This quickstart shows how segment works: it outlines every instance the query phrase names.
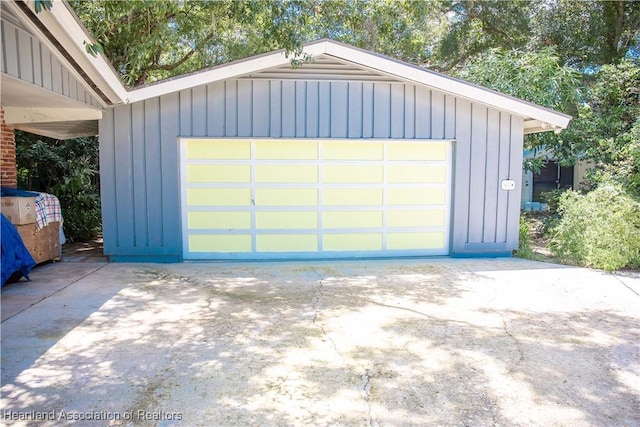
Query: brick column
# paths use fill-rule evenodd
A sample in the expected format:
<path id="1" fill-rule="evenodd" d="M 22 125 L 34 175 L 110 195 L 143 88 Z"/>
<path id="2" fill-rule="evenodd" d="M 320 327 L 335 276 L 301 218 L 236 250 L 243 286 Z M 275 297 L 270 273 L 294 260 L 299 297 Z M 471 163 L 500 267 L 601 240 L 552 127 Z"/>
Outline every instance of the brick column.
<path id="1" fill-rule="evenodd" d="M 6 125 L 4 119 L 4 111 L 0 106 L 0 131 L 1 135 L 0 144 L 0 182 L 1 186 L 15 188 L 17 187 L 17 178 L 16 155 L 14 132 L 14 126 Z"/>

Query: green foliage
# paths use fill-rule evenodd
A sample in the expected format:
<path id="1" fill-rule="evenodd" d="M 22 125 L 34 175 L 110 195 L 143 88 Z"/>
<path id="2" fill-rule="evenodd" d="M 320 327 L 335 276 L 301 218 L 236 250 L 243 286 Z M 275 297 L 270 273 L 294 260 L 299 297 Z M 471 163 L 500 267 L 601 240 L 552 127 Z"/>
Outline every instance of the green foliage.
<path id="1" fill-rule="evenodd" d="M 584 100 L 577 115 L 572 121 L 568 129 L 559 136 L 559 146 L 570 147 L 584 159 L 593 163 L 596 169 L 590 173 L 592 187 L 610 176 L 636 195 L 640 194 L 640 67 L 629 59 L 618 64 L 603 66 L 590 80 L 585 90 Z"/>
<path id="2" fill-rule="evenodd" d="M 576 108 L 579 98 L 580 75 L 577 71 L 564 65 L 553 48 L 548 47 L 534 51 L 491 49 L 480 55 L 471 63 L 456 74 L 461 78 L 493 89 L 546 107 L 568 112 Z"/>
<path id="3" fill-rule="evenodd" d="M 449 18 L 446 30 L 440 39 L 432 62 L 440 63 L 445 70 L 462 69 L 477 56 L 491 49 L 512 50 L 516 49 L 534 52 L 539 49 L 554 46 L 563 64 L 582 70 L 620 61 L 626 57 L 637 57 L 640 52 L 640 9 L 634 1 L 591 1 L 569 0 L 541 1 L 522 0 L 512 1 L 488 0 L 483 1 L 467 0 L 445 0 L 438 2 L 441 12 Z"/>
<path id="4" fill-rule="evenodd" d="M 127 1 L 98 1 L 76 0 L 70 3 L 82 21 L 90 30 L 95 38 L 95 42 L 84 43 L 89 52 L 95 54 L 102 52 L 108 57 L 127 85 L 135 86 L 279 48 L 284 48 L 291 53 L 300 54 L 301 33 L 310 14 L 309 3 L 302 1 L 187 1 L 160 0 L 154 1 L 135 0 Z"/>
<path id="5" fill-rule="evenodd" d="M 62 141 L 43 137 L 23 132 L 16 131 L 16 147 L 18 174 L 21 188 L 54 194 L 60 201 L 63 213 L 65 234 L 71 240 L 89 240 L 97 236 L 101 228 L 101 219 L 98 177 L 98 142 L 96 137 L 80 138 Z"/>
<path id="6" fill-rule="evenodd" d="M 96 237 L 101 229 L 100 197 L 92 181 L 97 172 L 90 163 L 88 157 L 76 159 L 74 167 L 70 168 L 66 176 L 49 190 L 58 197 L 63 208 L 65 234 L 72 240 L 87 241 Z"/>
<path id="7" fill-rule="evenodd" d="M 559 213 L 560 202 L 564 193 L 568 191 L 567 189 L 555 189 L 557 190 L 552 190 L 541 194 L 541 201 L 547 204 L 547 212 L 552 215 Z"/>
<path id="8" fill-rule="evenodd" d="M 514 254 L 517 257 L 527 259 L 536 259 L 535 253 L 531 247 L 532 241 L 532 232 L 530 224 L 529 224 L 525 215 L 521 215 L 519 222 L 519 239 L 518 248 Z"/>
<path id="9" fill-rule="evenodd" d="M 568 191 L 561 196 L 559 206 L 560 220 L 552 232 L 553 236 L 550 247 L 552 253 L 564 262 L 612 271 L 625 267 L 640 267 L 640 203 L 623 190 L 619 183 L 605 182 L 586 195 L 573 191 Z"/>
<path id="10" fill-rule="evenodd" d="M 580 74 L 574 69 L 563 64 L 553 48 L 549 47 L 533 51 L 491 49 L 480 55 L 466 67 L 457 73 L 457 77 L 543 106 L 567 113 L 572 113 L 577 110 L 581 97 L 581 85 Z M 569 162 L 577 156 L 576 152 L 560 141 L 557 135 L 552 132 L 525 135 L 525 149 L 536 150 L 544 147 L 561 161 Z M 527 170 L 538 171 L 543 165 L 545 159 L 534 157 L 526 160 L 523 166 Z"/>
<path id="11" fill-rule="evenodd" d="M 492 0 L 479 1 L 469 0 L 447 0 L 439 2 L 441 13 L 448 17 L 446 30 L 439 41 L 431 63 L 438 64 L 441 70 L 463 70 L 469 62 L 479 62 L 474 58 L 491 49 L 508 50 L 523 48 L 531 38 L 531 25 L 530 18 L 539 3 L 529 0 L 514 0 L 510 1 Z"/>
<path id="12" fill-rule="evenodd" d="M 142 0 L 122 1 L 100 1 L 72 0 L 70 3 L 82 21 L 94 35 L 95 41 L 85 42 L 85 47 L 90 54 L 104 53 L 108 57 L 127 85 L 136 86 L 219 64 L 282 48 L 290 55 L 294 66 L 304 60 L 302 44 L 307 41 L 327 37 L 418 64 L 424 63 L 435 49 L 443 28 L 444 16 L 440 13 L 441 3 L 433 1 L 345 0 L 324 1 L 306 0 L 272 1 L 263 0 L 253 1 L 188 1 L 160 0 L 151 2 Z"/>
<path id="13" fill-rule="evenodd" d="M 445 22 L 444 15 L 440 12 L 441 2 L 431 1 L 399 1 L 377 0 L 363 1 L 343 0 L 325 1 L 308 2 L 312 11 L 308 21 L 308 27 L 304 33 L 304 40 L 311 40 L 325 37 L 340 41 L 365 49 L 377 52 L 416 64 L 425 64 L 429 59 L 431 54 L 437 47 L 437 41 L 442 33 Z"/>
<path id="14" fill-rule="evenodd" d="M 616 63 L 626 56 L 638 55 L 640 44 L 640 9 L 635 1 L 598 1 L 558 0 L 551 2 L 538 2 L 539 6 L 535 9 L 530 21 L 532 25 L 532 40 L 534 46 L 554 45 L 566 64 L 582 69 L 612 63 Z"/>

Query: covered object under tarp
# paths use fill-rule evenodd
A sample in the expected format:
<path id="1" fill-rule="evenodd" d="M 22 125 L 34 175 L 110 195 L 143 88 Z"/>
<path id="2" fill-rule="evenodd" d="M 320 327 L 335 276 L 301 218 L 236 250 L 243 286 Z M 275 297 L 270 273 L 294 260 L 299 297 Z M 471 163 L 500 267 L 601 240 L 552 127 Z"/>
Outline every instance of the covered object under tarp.
<path id="1" fill-rule="evenodd" d="M 1 249 L 1 278 L 3 287 L 12 277 L 18 279 L 22 276 L 28 279 L 28 275 L 31 270 L 36 264 L 33 258 L 25 246 L 20 235 L 13 224 L 3 215 L 1 215 L 0 245 Z"/>

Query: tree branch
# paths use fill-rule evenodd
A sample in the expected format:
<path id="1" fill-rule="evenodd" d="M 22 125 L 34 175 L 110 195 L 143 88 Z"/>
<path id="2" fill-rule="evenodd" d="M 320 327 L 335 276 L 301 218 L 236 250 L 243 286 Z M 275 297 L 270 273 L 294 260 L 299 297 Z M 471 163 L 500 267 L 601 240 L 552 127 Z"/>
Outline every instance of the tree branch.
<path id="1" fill-rule="evenodd" d="M 515 46 L 515 44 L 511 37 L 505 32 L 496 28 L 495 27 L 491 25 L 483 19 L 481 21 L 483 30 L 484 30 L 489 33 L 500 36 L 507 42 L 509 48 L 513 49 Z"/>
<path id="2" fill-rule="evenodd" d="M 163 65 L 158 64 L 154 67 L 150 67 L 149 70 L 156 70 L 171 71 L 175 69 L 184 63 L 192 57 L 204 44 L 210 40 L 215 36 L 215 32 L 210 32 L 198 45 L 187 53 L 181 58 L 175 62 L 171 64 L 167 64 Z"/>

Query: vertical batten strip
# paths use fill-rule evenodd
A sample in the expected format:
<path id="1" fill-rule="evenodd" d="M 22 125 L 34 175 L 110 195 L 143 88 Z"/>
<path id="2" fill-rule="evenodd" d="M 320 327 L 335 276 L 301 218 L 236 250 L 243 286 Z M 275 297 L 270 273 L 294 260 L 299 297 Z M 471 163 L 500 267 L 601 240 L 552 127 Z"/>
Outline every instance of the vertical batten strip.
<path id="1" fill-rule="evenodd" d="M 130 155 L 130 171 L 133 171 L 130 175 L 131 208 L 132 220 L 132 227 L 133 231 L 132 236 L 132 246 L 137 248 L 137 225 L 138 225 L 136 216 L 137 198 L 137 191 L 135 172 L 136 168 L 134 167 L 135 163 L 135 148 L 137 144 L 134 134 L 134 118 L 133 109 L 134 105 L 129 105 L 127 109 L 129 122 L 129 129 L 128 129 L 131 140 L 129 145 Z"/>
<path id="2" fill-rule="evenodd" d="M 517 248 L 519 236 L 518 233 L 519 228 L 522 170 L 523 155 L 524 121 L 522 117 L 516 116 L 512 116 L 511 127 L 511 146 L 509 151 L 510 155 L 509 177 L 517 183 L 515 190 L 509 191 L 508 199 L 507 220 L 507 242 L 510 247 Z"/>

